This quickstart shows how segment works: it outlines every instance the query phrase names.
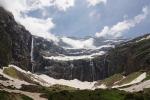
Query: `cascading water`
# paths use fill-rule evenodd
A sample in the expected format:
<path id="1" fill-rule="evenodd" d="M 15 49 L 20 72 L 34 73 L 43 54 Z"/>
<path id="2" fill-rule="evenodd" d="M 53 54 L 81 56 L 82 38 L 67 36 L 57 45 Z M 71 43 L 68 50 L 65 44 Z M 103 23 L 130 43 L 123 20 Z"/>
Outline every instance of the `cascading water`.
<path id="1" fill-rule="evenodd" d="M 91 75 L 94 82 L 95 78 L 95 71 L 94 64 L 91 58 L 90 59 L 90 64 L 92 71 Z"/>
<path id="2" fill-rule="evenodd" d="M 71 62 L 70 68 L 71 66 L 71 79 L 73 79 L 73 70 L 74 66 Z"/>
<path id="3" fill-rule="evenodd" d="M 34 72 L 34 56 L 33 58 L 34 54 L 33 56 L 34 50 L 34 38 L 32 36 L 31 48 L 31 54 L 30 52 L 32 66 L 32 72 Z"/>
<path id="4" fill-rule="evenodd" d="M 107 67 L 107 72 L 104 73 L 106 74 L 107 73 L 108 75 L 109 71 L 109 67 L 107 66 L 106 65 L 106 59 L 108 55 L 105 55 L 104 60 L 104 67 Z"/>

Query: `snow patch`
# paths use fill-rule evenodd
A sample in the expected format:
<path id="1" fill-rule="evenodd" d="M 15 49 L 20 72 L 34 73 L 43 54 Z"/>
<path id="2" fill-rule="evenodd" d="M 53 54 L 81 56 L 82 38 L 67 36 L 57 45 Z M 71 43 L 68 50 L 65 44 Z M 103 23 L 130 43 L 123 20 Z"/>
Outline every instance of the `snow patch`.
<path id="1" fill-rule="evenodd" d="M 43 80 L 52 85 L 59 84 L 60 85 L 64 85 L 76 88 L 83 89 L 92 89 L 94 85 L 96 82 L 85 82 L 87 81 L 83 82 L 82 82 L 76 79 L 72 80 L 57 79 L 55 79 L 43 74 L 44 75 L 39 75 L 39 78 L 43 79 Z"/>
<path id="2" fill-rule="evenodd" d="M 85 89 L 89 89 L 93 90 L 95 89 L 94 85 L 96 82 L 97 81 L 91 82 L 86 82 L 88 81 L 83 82 L 76 79 L 72 80 L 56 79 L 53 78 L 43 74 L 39 75 L 35 74 L 32 74 L 32 73 L 28 71 L 28 72 L 24 70 L 23 70 L 20 68 L 14 65 L 9 65 L 9 67 L 12 67 L 19 71 L 28 75 L 29 75 L 32 80 L 39 83 L 40 85 L 48 87 L 56 84 L 60 85 L 64 85 L 72 87 L 82 89 L 80 90 Z M 23 81 L 21 81 L 17 79 L 12 78 L 8 76 L 3 73 L 3 70 L 0 70 L 0 74 L 4 75 L 4 77 L 9 78 L 7 79 L 13 80 L 14 83 L 10 82 L 12 83 L 8 83 L 13 85 L 17 88 L 21 88 L 21 85 L 24 84 L 28 85 L 31 84 Z M 100 88 L 105 88 L 104 84 L 103 86 L 99 87 Z M 8 68 L 7 66 L 6 68 Z"/>
<path id="3" fill-rule="evenodd" d="M 114 48 L 116 46 L 108 44 L 107 45 L 103 45 L 96 48 L 96 49 L 109 48 Z"/>
<path id="4" fill-rule="evenodd" d="M 29 85 L 30 85 L 30 83 L 23 81 L 22 81 L 18 79 L 13 78 L 5 74 L 4 74 L 2 69 L 0 69 L 0 74 L 4 76 L 2 77 L 4 77 L 10 80 L 5 81 L 1 80 L 0 79 L 0 83 L 4 85 L 5 86 L 13 86 L 18 89 L 20 89 L 22 85 L 22 84 Z"/>
<path id="5" fill-rule="evenodd" d="M 113 86 L 112 88 L 117 88 L 126 86 L 138 83 L 145 79 L 146 77 L 146 72 L 143 73 L 135 79 L 129 83 L 126 84 Z"/>
<path id="6" fill-rule="evenodd" d="M 98 52 L 100 53 L 94 53 L 90 55 L 74 56 L 56 56 L 46 57 L 44 56 L 45 59 L 57 60 L 62 61 L 68 61 L 73 60 L 86 59 L 91 59 L 95 57 L 96 56 L 105 54 L 105 52 L 103 51 Z"/>
<path id="7" fill-rule="evenodd" d="M 104 84 L 99 85 L 101 86 L 94 87 L 97 89 L 98 88 L 103 89 L 107 89 L 107 86 Z"/>
<path id="8" fill-rule="evenodd" d="M 40 79 L 39 79 L 38 75 L 34 74 L 33 75 L 30 71 L 26 71 L 14 65 L 9 65 L 7 66 L 12 67 L 21 72 L 22 73 L 26 74 L 26 75 L 30 76 L 31 79 L 36 82 L 40 84 L 41 85 L 46 86 L 50 86 L 50 84 L 46 83 L 44 80 Z M 5 77 L 11 80 L 14 80 L 14 82 L 18 82 L 19 81 L 21 85 L 24 84 L 28 83 L 29 82 L 23 83 L 26 81 L 22 81 L 18 79 L 13 78 L 3 73 L 1 74 L 5 75 Z M 3 67 L 3 69 L 8 68 L 8 67 Z M 21 86 L 20 85 L 20 87 L 21 87 Z"/>
<path id="9" fill-rule="evenodd" d="M 125 88 L 119 90 L 123 90 L 129 92 L 136 92 L 141 91 L 145 88 L 150 88 L 150 80 L 149 80 L 142 82 L 138 84 Z"/>
<path id="10" fill-rule="evenodd" d="M 148 35 L 148 36 L 136 41 L 136 42 L 140 42 L 141 41 L 150 39 L 150 35 Z"/>

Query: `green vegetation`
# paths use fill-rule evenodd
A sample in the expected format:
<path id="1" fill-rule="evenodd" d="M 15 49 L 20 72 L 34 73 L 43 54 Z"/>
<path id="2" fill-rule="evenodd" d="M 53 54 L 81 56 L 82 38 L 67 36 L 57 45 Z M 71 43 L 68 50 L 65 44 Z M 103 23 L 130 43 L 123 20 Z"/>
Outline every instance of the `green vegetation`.
<path id="1" fill-rule="evenodd" d="M 23 73 L 12 67 L 7 67 L 9 68 L 4 68 L 3 73 L 7 74 L 9 76 L 17 79 L 26 81 L 27 82 L 37 84 L 37 83 L 32 80 L 30 75 L 28 74 Z"/>
<path id="2" fill-rule="evenodd" d="M 128 93 L 126 92 L 113 89 L 114 90 L 102 90 L 98 89 L 93 91 L 87 90 L 83 90 L 69 91 L 63 90 L 65 91 L 53 92 L 49 92 L 44 95 L 41 96 L 43 97 L 47 97 L 48 99 L 49 100 L 150 100 L 150 89 L 143 92 L 133 93 Z"/>
<path id="3" fill-rule="evenodd" d="M 0 91 L 0 100 L 34 100 L 31 98 L 21 94 L 11 93 L 4 91 Z"/>
<path id="4" fill-rule="evenodd" d="M 114 85 L 114 84 L 122 79 L 123 79 L 123 75 L 119 74 L 116 74 L 112 76 L 103 80 L 98 82 L 99 83 L 95 85 L 105 84 L 107 87 L 110 87 Z"/>
<path id="5" fill-rule="evenodd" d="M 150 71 L 148 72 L 147 73 L 146 78 L 142 81 L 150 80 Z"/>
<path id="6" fill-rule="evenodd" d="M 22 88 L 21 86 L 20 90 L 29 92 L 40 93 L 44 93 L 48 91 L 48 89 L 49 88 L 38 85 L 22 85 Z"/>
<path id="7" fill-rule="evenodd" d="M 72 91 L 72 92 L 64 90 L 65 91 L 55 92 L 50 92 L 47 94 L 48 100 L 123 100 L 124 96 L 123 98 L 122 93 L 118 92 L 115 92 L 118 90 L 113 90 L 109 91 L 105 90 L 97 90 L 93 91 L 87 90 L 80 90 Z"/>
<path id="8" fill-rule="evenodd" d="M 126 84 L 131 82 L 135 79 L 140 75 L 143 73 L 141 72 L 135 72 L 133 73 L 132 73 L 126 76 L 126 78 L 125 78 L 119 82 L 118 81 L 117 85 L 121 85 Z"/>
<path id="9" fill-rule="evenodd" d="M 133 93 L 129 93 L 124 91 L 122 91 L 115 89 L 105 90 L 99 89 L 93 90 L 95 91 L 89 90 L 79 90 L 72 88 L 66 86 L 56 85 L 49 87 L 43 87 L 38 85 L 36 86 L 28 85 L 26 86 L 22 86 L 24 87 L 20 90 L 32 92 L 37 92 L 42 93 L 41 97 L 48 98 L 48 100 L 150 100 L 150 89 L 147 89 L 142 92 Z"/>
<path id="10" fill-rule="evenodd" d="M 70 91 L 74 91 L 78 89 L 71 87 L 63 85 L 59 85 L 57 84 L 55 85 L 54 85 L 48 88 L 49 91 L 53 91 L 58 92 L 64 90 Z"/>
<path id="11" fill-rule="evenodd" d="M 12 67 L 7 67 L 9 68 L 4 68 L 3 72 L 9 76 L 14 77 L 12 78 L 20 79 L 17 73 L 19 72 L 14 68 Z"/>
<path id="12" fill-rule="evenodd" d="M 36 92 L 40 93 L 51 92 L 57 92 L 65 90 L 70 91 L 74 91 L 78 89 L 72 87 L 61 85 L 54 85 L 49 87 L 45 87 L 38 85 L 22 85 L 21 89 L 19 90 L 31 92 L 35 92 L 38 93 Z"/>

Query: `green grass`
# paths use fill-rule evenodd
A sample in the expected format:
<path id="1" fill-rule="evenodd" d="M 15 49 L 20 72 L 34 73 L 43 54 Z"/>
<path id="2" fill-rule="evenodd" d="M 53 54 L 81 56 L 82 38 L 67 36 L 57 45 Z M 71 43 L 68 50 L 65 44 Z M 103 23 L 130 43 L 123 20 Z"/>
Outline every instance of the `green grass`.
<path id="1" fill-rule="evenodd" d="M 9 68 L 4 68 L 3 72 L 9 76 L 14 77 L 12 78 L 20 79 L 17 73 L 17 70 L 16 69 L 12 67 L 7 67 Z"/>
<path id="2" fill-rule="evenodd" d="M 9 68 L 4 68 L 3 73 L 4 73 L 9 76 L 17 79 L 25 81 L 30 83 L 37 84 L 39 83 L 37 83 L 30 78 L 32 77 L 28 74 L 23 73 L 12 67 L 7 67 Z"/>
<path id="3" fill-rule="evenodd" d="M 150 80 L 150 70 L 148 73 L 147 71 L 146 78 L 142 81 Z"/>
<path id="4" fill-rule="evenodd" d="M 74 91 L 78 89 L 72 87 L 61 85 L 54 85 L 49 87 L 45 87 L 40 85 L 22 85 L 22 88 L 21 86 L 20 90 L 25 91 L 31 92 L 35 92 L 38 93 L 36 92 L 40 93 L 51 92 L 57 92 L 65 90 L 70 91 Z"/>
<path id="5" fill-rule="evenodd" d="M 93 91 L 87 90 L 79 90 L 71 92 L 67 91 L 63 91 L 51 93 L 48 94 L 48 100 L 123 100 L 124 98 L 124 96 L 122 96 L 122 93 L 117 91 L 118 90 L 110 90 L 112 91 L 108 90 L 97 90 Z"/>
<path id="6" fill-rule="evenodd" d="M 29 97 L 22 94 L 12 93 L 11 93 L 4 91 L 0 91 L 0 100 L 33 100 L 33 99 Z"/>
<path id="7" fill-rule="evenodd" d="M 50 91 L 56 91 L 56 92 L 64 90 L 73 91 L 78 89 L 71 87 L 63 85 L 59 85 L 57 84 L 52 86 L 51 86 L 47 89 Z"/>
<path id="8" fill-rule="evenodd" d="M 123 80 L 123 75 L 119 74 L 116 74 L 112 76 L 101 81 L 99 81 L 97 85 L 104 84 L 108 87 L 110 87 L 114 85 L 114 83 L 120 81 L 122 78 Z"/>
<path id="9" fill-rule="evenodd" d="M 98 89 L 93 91 L 87 90 L 78 90 L 70 92 L 71 91 L 66 91 L 54 92 L 50 92 L 46 94 L 46 95 L 48 99 L 49 100 L 150 100 L 150 90 L 148 90 L 145 92 L 146 91 L 142 92 L 134 93 L 128 93 L 123 91 L 115 90 L 117 89 L 108 90 L 104 90 Z"/>
<path id="10" fill-rule="evenodd" d="M 134 72 L 134 73 L 127 75 L 126 78 L 125 78 L 119 82 L 118 81 L 117 85 L 121 85 L 126 84 L 131 82 L 135 79 L 140 75 L 143 73 L 141 72 Z"/>

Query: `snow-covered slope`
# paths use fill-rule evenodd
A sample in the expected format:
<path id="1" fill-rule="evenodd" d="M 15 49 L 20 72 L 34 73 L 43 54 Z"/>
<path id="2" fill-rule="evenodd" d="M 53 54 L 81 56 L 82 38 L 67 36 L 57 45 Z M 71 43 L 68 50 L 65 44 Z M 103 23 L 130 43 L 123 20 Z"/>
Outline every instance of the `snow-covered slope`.
<path id="1" fill-rule="evenodd" d="M 138 83 L 142 81 L 146 78 L 146 72 L 143 73 L 139 76 L 130 82 L 122 85 L 116 85 L 111 88 L 117 88 L 131 85 Z"/>
<path id="2" fill-rule="evenodd" d="M 9 65 L 9 67 L 5 67 L 2 71 L 2 68 L 0 71 L 0 75 L 2 75 L 6 78 L 10 80 L 4 81 L 5 80 L 0 80 L 0 83 L 4 85 L 5 86 L 14 86 L 14 87 L 19 89 L 20 87 L 21 89 L 22 84 L 28 85 L 32 85 L 33 83 L 26 82 L 26 81 L 13 78 L 11 77 L 13 76 L 10 76 L 4 73 L 3 70 L 6 68 L 14 68 L 18 71 L 25 75 L 30 76 L 31 79 L 36 82 L 43 86 L 50 87 L 48 86 L 57 85 L 55 84 L 59 85 L 63 85 L 72 87 L 77 88 L 82 90 L 83 89 L 88 89 L 93 90 L 99 88 L 104 89 L 108 88 L 104 83 L 99 85 L 94 85 L 97 84 L 97 81 L 91 82 L 82 82 L 76 79 L 72 80 L 56 79 L 53 78 L 43 74 L 34 74 L 28 71 L 28 72 L 24 70 L 23 70 L 18 67 L 14 65 Z M 115 86 L 117 85 L 112 86 L 112 88 L 118 88 L 126 86 L 132 86 L 128 88 L 123 89 L 125 90 L 132 89 L 132 88 L 136 88 L 135 86 L 136 86 L 135 84 L 139 83 L 142 85 L 138 85 L 137 84 L 137 88 L 139 86 L 140 88 L 139 90 L 143 89 L 144 87 L 143 83 L 144 84 L 146 84 L 145 88 L 146 87 L 150 87 L 150 82 L 148 81 L 147 81 L 140 83 L 142 81 L 146 78 L 146 73 L 144 72 L 132 81 L 131 82 L 118 86 L 120 85 Z"/>
<path id="3" fill-rule="evenodd" d="M 97 82 L 82 82 L 76 79 L 72 80 L 56 79 L 53 78 L 43 74 L 32 74 L 31 72 L 23 70 L 18 67 L 14 65 L 9 65 L 8 69 L 10 67 L 16 68 L 15 69 L 23 74 L 28 75 L 26 76 L 30 76 L 31 79 L 36 82 L 43 86 L 49 87 L 50 86 L 58 84 L 59 85 L 64 85 L 76 88 L 83 89 L 94 89 L 94 84 Z M 20 87 L 21 89 L 21 85 L 24 84 L 29 85 L 34 83 L 24 82 L 26 81 L 22 80 L 16 79 L 11 77 L 11 76 L 6 75 L 8 74 L 4 74 L 2 68 L 0 71 L 0 74 L 9 79 L 9 81 L 4 81 L 0 80 L 0 83 L 4 85 L 5 86 L 9 86 L 13 85 L 15 87 L 19 89 Z"/>
<path id="4" fill-rule="evenodd" d="M 141 91 L 146 88 L 150 88 L 150 80 L 146 80 L 148 81 L 141 82 L 141 83 L 130 86 L 129 87 L 120 89 L 121 90 L 123 90 L 129 92 L 137 92 Z"/>

